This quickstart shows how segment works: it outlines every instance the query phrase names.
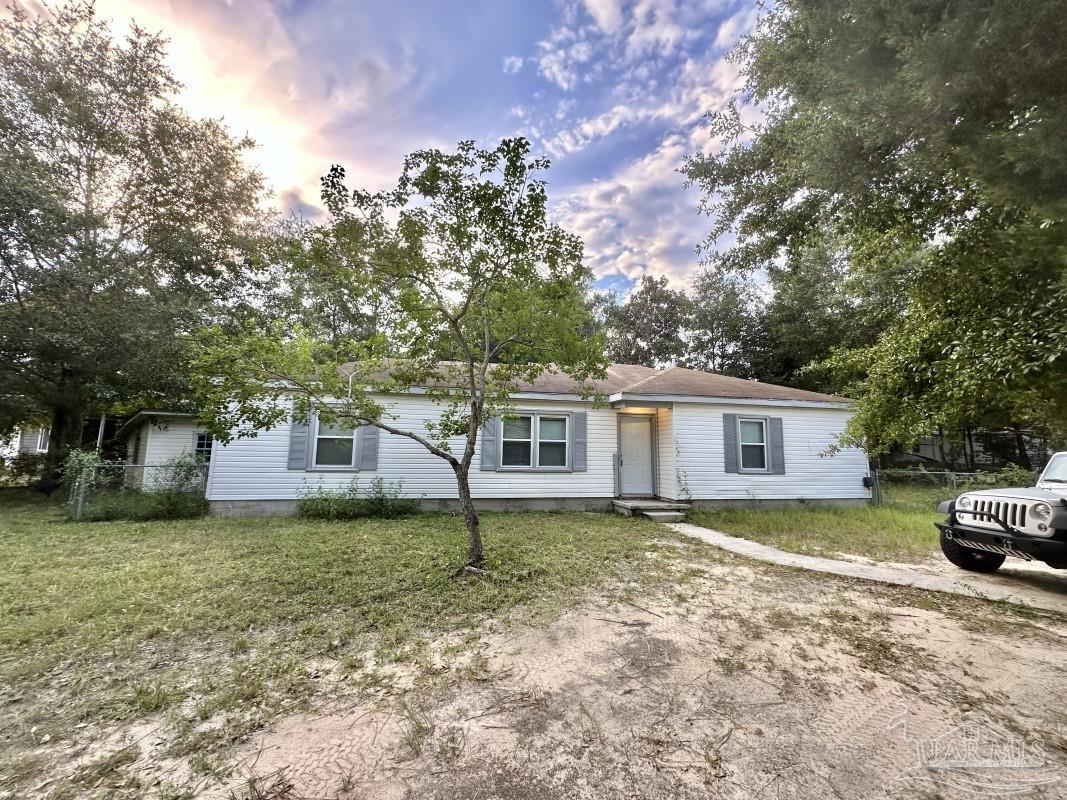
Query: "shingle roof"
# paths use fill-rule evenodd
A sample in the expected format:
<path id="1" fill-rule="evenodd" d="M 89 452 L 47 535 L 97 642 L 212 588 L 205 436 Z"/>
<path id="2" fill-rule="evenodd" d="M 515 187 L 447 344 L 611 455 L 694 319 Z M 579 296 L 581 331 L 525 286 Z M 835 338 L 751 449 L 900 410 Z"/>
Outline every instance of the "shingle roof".
<path id="1" fill-rule="evenodd" d="M 604 395 L 623 394 L 636 397 L 656 395 L 666 396 L 795 401 L 841 403 L 849 402 L 848 398 L 680 367 L 659 369 L 637 365 L 612 363 L 608 366 L 604 378 L 585 383 Z M 581 392 L 583 385 L 561 371 L 547 370 L 533 382 L 519 382 L 519 391 L 552 394 L 575 394 Z M 345 369 L 350 373 L 352 365 L 345 365 Z"/>
<path id="2" fill-rule="evenodd" d="M 608 367 L 605 379 L 593 383 L 604 394 L 676 396 L 846 403 L 848 398 L 674 366 L 662 370 L 637 365 L 613 364 Z M 567 375 L 556 372 L 546 372 L 532 383 L 523 385 L 523 390 L 550 393 L 571 393 L 577 390 L 577 383 Z"/>

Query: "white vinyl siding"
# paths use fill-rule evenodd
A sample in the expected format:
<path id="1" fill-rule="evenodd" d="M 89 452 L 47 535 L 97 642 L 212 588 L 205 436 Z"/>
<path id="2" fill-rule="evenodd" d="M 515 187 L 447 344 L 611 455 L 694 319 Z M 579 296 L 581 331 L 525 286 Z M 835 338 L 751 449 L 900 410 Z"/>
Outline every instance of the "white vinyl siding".
<path id="1" fill-rule="evenodd" d="M 685 493 L 680 492 L 679 479 L 676 456 L 676 444 L 674 436 L 673 415 L 671 409 L 659 408 L 656 412 L 656 438 L 658 463 L 656 472 L 657 488 L 657 494 L 661 497 L 668 499 L 678 499 Z"/>
<path id="2" fill-rule="evenodd" d="M 674 403 L 672 418 L 678 456 L 677 469 L 689 491 L 689 500 L 856 499 L 869 497 L 869 490 L 863 486 L 863 479 L 867 474 L 867 459 L 861 449 L 845 448 L 830 456 L 820 455 L 836 441 L 850 415 L 848 410 L 761 406 L 756 416 L 752 406 Z M 769 474 L 765 471 L 755 472 L 726 473 L 724 467 L 723 414 L 733 413 L 744 419 L 779 416 L 783 422 L 785 474 Z"/>
<path id="3" fill-rule="evenodd" d="M 193 452 L 197 426 L 195 420 L 183 418 L 169 419 L 161 416 L 155 424 L 147 423 L 141 427 L 141 437 L 146 440 L 145 458 L 141 463 L 151 465 L 161 465 L 182 456 Z"/>
<path id="4" fill-rule="evenodd" d="M 392 482 L 403 481 L 403 494 L 430 499 L 453 499 L 457 497 L 455 474 L 449 465 L 412 440 L 381 431 L 378 446 L 378 465 L 373 475 L 347 472 L 288 470 L 289 425 L 283 424 L 254 438 L 239 439 L 215 448 L 208 488 L 209 500 L 297 499 L 306 488 L 336 488 L 347 486 L 354 477 L 364 485 L 373 477 Z M 613 454 L 616 448 L 616 412 L 611 408 L 578 401 L 519 401 L 522 412 L 542 413 L 546 419 L 563 417 L 566 412 L 587 411 L 588 470 L 572 472 L 562 468 L 539 470 L 518 468 L 495 471 L 479 470 L 482 436 L 478 440 L 469 479 L 474 498 L 543 498 L 566 497 L 609 498 L 614 495 Z M 385 420 L 401 429 L 424 433 L 426 420 L 437 420 L 440 408 L 429 399 L 416 396 L 396 396 L 381 398 L 387 410 Z M 452 453 L 462 454 L 464 437 L 450 439 Z"/>
<path id="5" fill-rule="evenodd" d="M 842 430 L 849 414 L 846 410 L 765 406 L 675 403 L 672 409 L 646 409 L 656 417 L 656 493 L 670 499 L 850 499 L 870 496 L 861 483 L 867 472 L 866 458 L 860 450 L 845 449 L 830 457 L 820 456 Z M 377 468 L 373 474 L 288 469 L 289 425 L 283 424 L 254 438 L 239 439 L 215 447 L 208 485 L 209 500 L 296 500 L 306 489 L 346 487 L 354 477 L 364 485 L 373 477 L 403 484 L 403 495 L 431 499 L 454 499 L 457 495 L 455 476 L 449 465 L 410 439 L 380 432 Z M 616 409 L 580 401 L 516 400 L 519 413 L 562 417 L 579 410 L 587 412 L 588 470 L 577 472 L 524 468 L 480 470 L 482 436 L 478 441 L 469 480 L 474 498 L 609 498 L 615 495 L 614 458 L 618 448 Z M 780 417 L 783 421 L 786 474 L 724 473 L 723 413 L 746 417 Z M 426 420 L 436 420 L 440 408 L 427 398 L 416 396 L 382 397 L 387 410 L 386 420 L 401 429 L 424 433 Z M 453 453 L 462 454 L 463 436 L 450 440 Z M 494 446 L 502 449 L 504 438 L 501 434 Z M 529 434 L 536 448 L 536 431 Z"/>
<path id="6" fill-rule="evenodd" d="M 127 463 L 146 468 L 127 472 L 128 485 L 151 489 L 165 479 L 167 471 L 160 467 L 182 456 L 194 453 L 198 435 L 196 422 L 192 419 L 160 417 L 154 423 L 147 420 L 127 438 Z"/>

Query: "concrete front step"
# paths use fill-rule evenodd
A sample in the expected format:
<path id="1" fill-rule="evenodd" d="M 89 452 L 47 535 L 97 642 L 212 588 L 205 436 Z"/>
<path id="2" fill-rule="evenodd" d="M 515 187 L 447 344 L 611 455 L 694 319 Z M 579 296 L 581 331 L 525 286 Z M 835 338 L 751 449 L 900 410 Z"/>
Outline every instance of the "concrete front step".
<path id="1" fill-rule="evenodd" d="M 656 511 L 649 510 L 637 512 L 641 515 L 656 522 L 667 523 L 681 522 L 685 520 L 686 516 L 684 512 L 680 511 Z"/>
<path id="2" fill-rule="evenodd" d="M 613 500 L 613 508 L 616 513 L 627 516 L 642 516 L 660 522 L 678 522 L 685 520 L 685 513 L 690 507 L 688 503 L 650 498 L 638 499 L 624 499 Z"/>

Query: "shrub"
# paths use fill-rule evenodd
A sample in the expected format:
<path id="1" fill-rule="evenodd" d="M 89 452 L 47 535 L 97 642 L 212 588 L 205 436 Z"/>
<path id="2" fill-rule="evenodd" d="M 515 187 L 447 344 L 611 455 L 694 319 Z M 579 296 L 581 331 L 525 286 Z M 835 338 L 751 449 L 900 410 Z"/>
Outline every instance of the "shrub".
<path id="1" fill-rule="evenodd" d="M 209 508 L 209 503 L 201 492 L 166 489 L 158 491 L 144 491 L 133 489 L 125 489 L 115 492 L 102 493 L 95 496 L 85 504 L 81 517 L 83 521 L 133 520 L 137 521 L 187 519 L 204 516 Z"/>
<path id="2" fill-rule="evenodd" d="M 418 498 L 405 498 L 401 496 L 403 481 L 390 483 L 375 477 L 364 494 L 357 480 L 353 480 L 345 489 L 330 490 L 319 487 L 304 494 L 299 500 L 298 509 L 302 517 L 327 520 L 346 520 L 364 517 L 386 518 L 390 519 L 418 513 L 420 504 Z"/>
<path id="3" fill-rule="evenodd" d="M 0 459 L 0 486 L 25 486 L 37 481 L 41 476 L 46 454 L 38 453 L 20 452 L 7 459 Z"/>

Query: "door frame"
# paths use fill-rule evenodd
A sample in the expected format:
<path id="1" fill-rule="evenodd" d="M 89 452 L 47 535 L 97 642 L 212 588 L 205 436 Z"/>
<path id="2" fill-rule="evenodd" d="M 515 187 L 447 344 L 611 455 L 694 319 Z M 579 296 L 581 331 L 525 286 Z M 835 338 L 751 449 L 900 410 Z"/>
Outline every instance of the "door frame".
<path id="1" fill-rule="evenodd" d="M 622 413 L 616 412 L 616 425 L 617 431 L 615 459 L 616 489 L 616 497 L 653 498 L 658 496 L 658 446 L 657 413 Z M 650 428 L 650 451 L 652 492 L 648 495 L 626 495 L 622 493 L 621 455 L 622 417 L 635 418 L 642 418 L 648 420 Z"/>

